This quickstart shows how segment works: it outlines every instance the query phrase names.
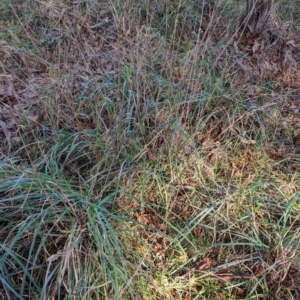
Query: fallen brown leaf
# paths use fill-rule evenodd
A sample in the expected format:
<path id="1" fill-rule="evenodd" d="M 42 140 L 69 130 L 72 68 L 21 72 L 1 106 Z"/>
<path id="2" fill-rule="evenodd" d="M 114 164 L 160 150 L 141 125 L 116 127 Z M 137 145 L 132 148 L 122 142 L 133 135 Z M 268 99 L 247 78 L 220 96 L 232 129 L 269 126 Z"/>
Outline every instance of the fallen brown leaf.
<path id="1" fill-rule="evenodd" d="M 208 269 L 212 266 L 212 263 L 210 259 L 208 258 L 204 258 L 204 260 L 200 261 L 195 268 L 195 270 L 200 271 L 202 271 Z"/>
<path id="2" fill-rule="evenodd" d="M 7 127 L 7 126 L 4 122 L 0 120 L 0 126 L 1 126 L 7 141 L 10 142 L 11 136 L 11 132 Z"/>

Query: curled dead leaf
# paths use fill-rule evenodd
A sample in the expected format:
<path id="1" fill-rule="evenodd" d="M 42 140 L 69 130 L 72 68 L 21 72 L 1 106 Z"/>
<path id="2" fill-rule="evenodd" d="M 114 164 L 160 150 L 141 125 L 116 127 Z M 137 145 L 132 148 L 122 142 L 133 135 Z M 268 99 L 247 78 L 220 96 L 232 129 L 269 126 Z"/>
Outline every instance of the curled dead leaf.
<path id="1" fill-rule="evenodd" d="M 195 270 L 200 271 L 202 271 L 208 269 L 213 265 L 212 261 L 208 258 L 205 258 L 197 264 L 195 268 Z"/>
<path id="2" fill-rule="evenodd" d="M 252 47 L 252 52 L 255 53 L 258 49 L 259 51 L 260 45 L 260 44 L 256 39 L 255 42 L 253 46 Z"/>
<path id="3" fill-rule="evenodd" d="M 7 141 L 10 142 L 11 136 L 11 132 L 8 128 L 6 124 L 2 121 L 0 119 L 0 125 L 3 131 Z"/>

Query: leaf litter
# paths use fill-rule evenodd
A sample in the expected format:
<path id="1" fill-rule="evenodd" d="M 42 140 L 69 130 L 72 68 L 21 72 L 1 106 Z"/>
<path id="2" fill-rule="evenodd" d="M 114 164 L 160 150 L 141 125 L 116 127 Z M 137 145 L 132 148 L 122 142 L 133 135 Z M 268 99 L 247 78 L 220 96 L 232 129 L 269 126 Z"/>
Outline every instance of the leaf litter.
<path id="1" fill-rule="evenodd" d="M 262 92 L 259 86 L 261 80 L 272 81 L 274 88 L 274 93 L 285 90 L 286 98 L 281 100 L 280 110 L 277 106 L 273 112 L 278 119 L 278 130 L 271 144 L 268 153 L 271 158 L 279 160 L 286 158 L 293 160 L 300 152 L 300 119 L 299 111 L 300 99 L 299 95 L 300 85 L 300 45 L 296 38 L 291 39 L 285 37 L 284 30 L 266 15 L 263 24 L 252 18 L 244 29 L 235 37 L 234 46 L 231 50 L 233 56 L 238 57 L 238 62 L 232 72 L 240 75 L 235 84 L 240 85 L 252 84 L 247 94 L 253 103 L 257 102 Z M 3 62 L 0 85 L 1 132 L 8 143 L 17 135 L 20 123 L 15 121 L 25 114 L 29 123 L 43 125 L 48 121 L 45 110 L 40 104 L 38 97 L 45 88 L 50 89 L 56 85 L 46 69 L 45 65 L 38 66 L 31 63 L 30 59 L 19 54 L 17 50 L 10 46 L 1 44 L 0 49 L 0 61 Z M 103 76 L 115 76 L 118 72 L 118 63 L 109 53 L 120 51 L 125 57 L 132 49 L 134 42 L 130 43 L 125 35 L 121 41 L 115 32 L 108 32 L 104 30 L 105 38 L 99 38 L 96 25 L 78 25 L 83 43 L 95 53 L 104 53 L 93 60 L 83 57 L 78 59 L 72 58 L 64 67 L 58 63 L 54 64 L 54 71 L 59 73 L 63 68 L 68 69 L 75 88 L 82 91 L 74 94 L 87 94 L 92 87 L 82 88 L 92 75 L 100 84 Z M 163 233 L 167 232 L 167 225 L 151 211 L 143 209 L 134 215 L 138 227 L 143 230 L 142 238 L 147 242 L 159 270 L 163 269 L 167 260 L 169 242 Z M 237 269 L 233 270 L 225 267 L 214 272 L 214 268 L 223 263 L 213 257 L 197 257 L 188 270 L 183 271 L 182 276 L 197 276 L 202 273 L 206 274 L 215 280 L 227 281 L 239 279 L 251 279 L 261 275 L 259 271 L 253 274 Z M 284 253 L 276 253 L 273 260 L 269 262 L 270 276 L 269 282 L 276 297 L 281 297 L 278 284 L 285 285 L 287 289 L 296 285 L 293 281 L 293 275 L 299 272 L 299 268 L 290 264 L 284 269 L 277 266 L 287 263 Z M 242 178 L 249 171 L 243 162 L 252 160 L 251 151 L 251 146 L 255 145 L 255 139 L 240 137 L 245 145 L 245 152 L 241 154 L 242 158 L 231 162 L 232 166 L 231 178 Z M 192 218 L 195 210 L 184 207 L 184 199 L 189 192 L 182 191 L 174 197 L 172 209 L 175 217 L 170 219 L 175 222 L 179 219 L 187 221 Z M 205 147 L 211 147 L 220 141 L 223 131 L 221 127 L 216 128 L 208 123 L 206 130 L 197 137 L 200 144 Z M 171 77 L 175 85 L 183 82 L 192 92 L 196 92 L 199 87 L 189 80 L 183 79 L 185 70 L 182 66 L 190 56 L 198 54 L 202 49 L 195 48 L 194 53 L 188 52 L 180 67 L 174 70 Z M 146 46 L 150 46 L 151 52 L 141 49 L 140 55 L 142 57 L 139 68 L 144 69 L 147 61 L 157 53 L 158 42 L 150 39 L 148 35 L 137 36 L 137 40 L 147 40 Z M 45 4 L 41 9 L 49 11 L 49 18 L 62 18 L 66 24 L 74 25 L 67 15 L 61 15 L 58 8 L 53 9 Z M 156 162 L 157 143 L 147 153 L 151 161 Z M 201 226 L 197 225 L 193 228 L 192 233 L 195 238 L 201 237 Z M 105 16 L 104 21 L 108 29 L 113 22 L 111 16 Z M 212 163 L 222 160 L 215 154 L 210 150 Z M 291 138 L 283 129 L 287 127 L 293 128 Z M 7 75 L 8 70 L 18 69 L 18 73 Z M 217 73 L 224 66 L 216 64 Z M 232 74 L 227 74 L 225 80 L 232 79 Z M 243 288 L 236 292 L 243 297 Z M 86 21 L 78 19 L 78 24 L 82 24 Z M 202 223 L 208 223 L 209 216 Z M 134 33 L 126 30 L 127 35 Z M 134 83 L 129 87 L 134 90 Z M 13 37 L 19 43 L 17 36 Z M 277 144 L 279 139 L 282 144 Z M 266 12 L 271 8 L 267 7 Z M 137 34 L 142 35 L 142 31 Z M 135 204 L 137 209 L 139 204 Z"/>

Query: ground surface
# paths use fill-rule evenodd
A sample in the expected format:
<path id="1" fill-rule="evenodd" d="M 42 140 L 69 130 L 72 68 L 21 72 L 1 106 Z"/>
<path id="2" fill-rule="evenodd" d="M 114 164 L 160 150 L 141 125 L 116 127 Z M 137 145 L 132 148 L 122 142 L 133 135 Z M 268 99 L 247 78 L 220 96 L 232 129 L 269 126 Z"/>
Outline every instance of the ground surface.
<path id="1" fill-rule="evenodd" d="M 0 261 L 0 296 L 4 299 L 300 299 L 300 190 L 300 31 L 299 4 L 295 1 L 275 1 L 274 6 L 260 9 L 247 18 L 244 4 L 236 1 L 139 1 L 17 1 L 0 2 Z M 258 27 L 264 9 L 270 9 L 270 16 Z"/>

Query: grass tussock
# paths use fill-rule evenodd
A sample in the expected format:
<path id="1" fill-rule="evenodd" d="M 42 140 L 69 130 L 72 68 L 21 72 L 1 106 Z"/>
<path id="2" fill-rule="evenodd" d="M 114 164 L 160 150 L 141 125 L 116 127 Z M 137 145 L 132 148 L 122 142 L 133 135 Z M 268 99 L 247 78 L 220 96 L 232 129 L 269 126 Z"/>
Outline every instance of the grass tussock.
<path id="1" fill-rule="evenodd" d="M 299 217 L 300 153 L 299 83 L 300 72 L 299 16 L 295 13 L 299 5 L 296 1 L 198 1 L 143 1 L 139 0 L 123 1 L 15 1 L 0 1 L 0 292 L 1 299 L 298 299 L 300 291 L 300 221 Z"/>

